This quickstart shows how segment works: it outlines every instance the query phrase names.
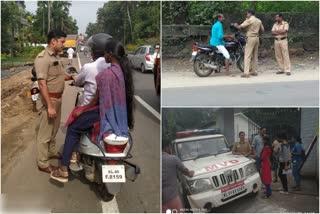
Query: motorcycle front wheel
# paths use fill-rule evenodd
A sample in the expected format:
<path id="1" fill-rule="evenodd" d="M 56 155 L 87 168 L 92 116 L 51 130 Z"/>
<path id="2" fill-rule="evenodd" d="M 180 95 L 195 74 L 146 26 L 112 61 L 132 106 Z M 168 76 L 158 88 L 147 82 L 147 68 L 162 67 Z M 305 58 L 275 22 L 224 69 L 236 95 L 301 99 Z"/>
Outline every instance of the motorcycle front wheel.
<path id="1" fill-rule="evenodd" d="M 244 54 L 241 54 L 239 59 L 238 60 L 236 64 L 237 64 L 237 66 L 241 72 L 244 72 Z"/>
<path id="2" fill-rule="evenodd" d="M 194 61 L 193 68 L 194 72 L 200 77 L 208 77 L 213 71 L 213 69 L 205 68 L 204 63 L 209 63 L 210 59 L 210 56 L 208 54 L 204 53 L 201 53 L 197 55 Z"/>

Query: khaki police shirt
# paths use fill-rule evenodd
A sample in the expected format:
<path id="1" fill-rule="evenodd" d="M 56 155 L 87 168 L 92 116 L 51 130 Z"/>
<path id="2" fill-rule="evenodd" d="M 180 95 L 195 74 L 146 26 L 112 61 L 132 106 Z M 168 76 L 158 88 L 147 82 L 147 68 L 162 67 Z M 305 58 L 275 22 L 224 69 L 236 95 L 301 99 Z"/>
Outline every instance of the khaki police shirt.
<path id="1" fill-rule="evenodd" d="M 246 35 L 248 37 L 252 37 L 259 36 L 260 33 L 264 32 L 264 28 L 262 23 L 260 19 L 256 18 L 255 16 L 251 16 L 251 17 L 245 20 L 241 25 L 241 27 L 245 28 L 247 32 Z"/>
<path id="2" fill-rule="evenodd" d="M 234 153 L 240 153 L 242 155 L 247 155 L 249 152 L 250 154 L 252 149 L 251 146 L 248 141 L 244 141 L 243 143 L 237 142 L 234 144 L 232 151 Z"/>
<path id="3" fill-rule="evenodd" d="M 47 80 L 46 81 L 49 93 L 63 93 L 64 89 L 65 82 L 64 71 L 64 67 L 58 55 L 54 55 L 56 54 L 48 48 L 46 48 L 46 49 L 39 53 L 36 58 L 34 64 L 38 80 L 39 79 Z"/>
<path id="4" fill-rule="evenodd" d="M 286 30 L 287 32 L 285 34 L 277 35 L 274 37 L 276 38 L 280 39 L 279 38 L 287 37 L 288 35 L 287 33 L 289 29 L 289 25 L 288 22 L 284 21 L 283 21 L 279 24 L 277 21 L 273 26 L 272 31 L 282 30 Z"/>

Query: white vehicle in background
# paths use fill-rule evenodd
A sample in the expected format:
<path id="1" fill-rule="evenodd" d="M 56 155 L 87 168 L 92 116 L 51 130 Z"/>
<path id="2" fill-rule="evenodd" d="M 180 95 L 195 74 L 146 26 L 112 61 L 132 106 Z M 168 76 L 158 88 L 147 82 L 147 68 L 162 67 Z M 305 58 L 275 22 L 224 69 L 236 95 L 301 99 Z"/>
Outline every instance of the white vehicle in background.
<path id="1" fill-rule="evenodd" d="M 230 202 L 251 193 L 258 193 L 261 187 L 261 181 L 260 176 L 256 169 L 255 160 L 247 157 L 232 154 L 230 147 L 224 136 L 214 129 L 206 129 L 204 130 L 198 130 L 177 132 L 177 139 L 173 141 L 174 151 L 188 169 L 196 172 L 192 178 L 179 174 L 179 178 L 182 194 L 186 204 L 190 206 L 192 212 L 197 212 L 210 211 L 214 208 Z"/>
<path id="2" fill-rule="evenodd" d="M 128 57 L 133 67 L 136 68 L 140 69 L 142 73 L 145 73 L 147 71 L 152 71 L 154 67 L 154 61 L 157 54 L 157 49 L 153 46 L 149 45 L 145 45 L 140 47 L 132 54 L 128 54 L 130 55 Z"/>

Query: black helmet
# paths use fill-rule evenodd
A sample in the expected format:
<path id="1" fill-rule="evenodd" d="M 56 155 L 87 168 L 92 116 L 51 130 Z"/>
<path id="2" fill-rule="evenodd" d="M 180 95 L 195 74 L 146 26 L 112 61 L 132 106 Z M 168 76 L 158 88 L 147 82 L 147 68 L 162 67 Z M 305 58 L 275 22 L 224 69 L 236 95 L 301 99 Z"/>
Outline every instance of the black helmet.
<path id="1" fill-rule="evenodd" d="M 112 38 L 113 37 L 109 35 L 104 33 L 99 33 L 90 37 L 87 41 L 86 46 L 88 46 L 91 50 L 95 58 L 101 57 L 104 55 L 104 51 L 107 41 L 107 40 Z"/>

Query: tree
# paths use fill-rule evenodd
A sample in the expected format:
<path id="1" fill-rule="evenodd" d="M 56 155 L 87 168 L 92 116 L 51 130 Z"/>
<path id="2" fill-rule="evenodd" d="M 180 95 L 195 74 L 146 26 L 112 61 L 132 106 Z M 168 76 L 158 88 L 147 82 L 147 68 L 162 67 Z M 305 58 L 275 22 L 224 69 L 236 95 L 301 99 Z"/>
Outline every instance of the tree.
<path id="1" fill-rule="evenodd" d="M 142 40 L 145 40 L 151 38 L 157 38 L 159 41 L 160 29 L 160 2 L 152 2 L 144 1 L 140 2 L 134 1 L 126 2 L 128 1 L 111 1 L 106 3 L 105 3 L 103 7 L 98 9 L 97 14 L 97 23 L 90 23 L 87 27 L 86 32 L 89 36 L 98 31 L 107 33 L 120 40 L 125 44 L 130 43 L 137 43 Z"/>
<path id="2" fill-rule="evenodd" d="M 22 5 L 15 2 L 3 1 L 1 1 L 1 53 L 10 53 L 13 57 L 13 54 L 14 56 L 21 46 L 21 45 L 18 41 L 18 33 L 22 26 L 21 21 L 21 20 L 24 16 L 24 12 L 23 8 L 21 8 L 17 5 Z"/>
<path id="3" fill-rule="evenodd" d="M 33 29 L 34 27 L 33 33 L 35 37 L 39 42 L 39 39 L 42 43 L 46 43 L 46 38 L 47 32 L 52 29 L 58 29 L 63 31 L 68 34 L 77 34 L 78 30 L 77 23 L 69 14 L 70 13 L 69 8 L 71 7 L 71 3 L 68 1 L 38 1 L 37 4 L 38 7 L 34 18 Z M 50 19 L 48 13 L 49 9 L 47 4 L 50 3 L 51 7 L 51 14 Z M 49 28 L 49 19 L 50 20 L 50 30 Z"/>
<path id="4" fill-rule="evenodd" d="M 93 23 L 89 22 L 89 24 L 87 26 L 86 31 L 87 37 L 89 37 L 97 33 L 102 32 L 103 32 L 99 27 L 97 23 Z"/>
<path id="5" fill-rule="evenodd" d="M 199 25 L 212 24 L 213 20 L 213 17 L 219 13 L 231 14 L 243 14 L 245 10 L 250 8 L 255 10 L 257 13 L 274 12 L 284 12 L 318 13 L 319 11 L 319 1 L 181 1 L 165 1 L 162 2 L 163 20 L 163 24 L 169 25 L 172 24 L 186 24 Z"/>

